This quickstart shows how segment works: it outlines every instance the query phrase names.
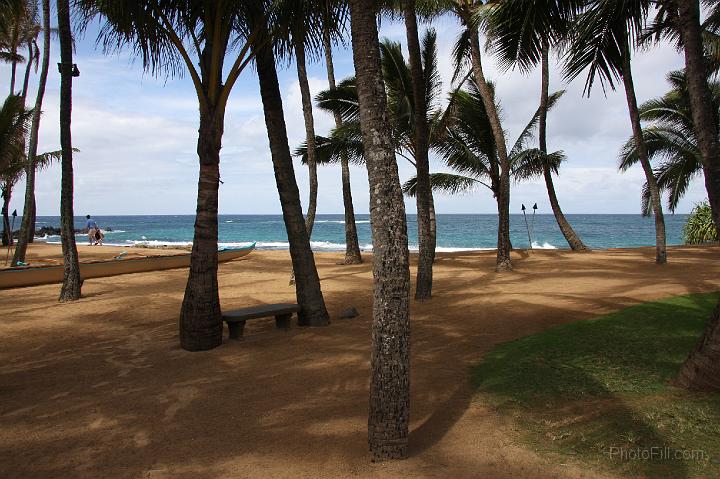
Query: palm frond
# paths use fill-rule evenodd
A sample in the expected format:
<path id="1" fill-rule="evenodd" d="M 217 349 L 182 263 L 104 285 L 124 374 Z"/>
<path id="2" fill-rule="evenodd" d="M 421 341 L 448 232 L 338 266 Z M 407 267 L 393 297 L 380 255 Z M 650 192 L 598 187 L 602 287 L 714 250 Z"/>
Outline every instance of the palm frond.
<path id="1" fill-rule="evenodd" d="M 474 178 L 466 176 L 448 173 L 430 173 L 430 182 L 432 191 L 436 193 L 442 193 L 454 195 L 463 192 L 469 192 L 482 182 Z M 402 186 L 404 194 L 412 197 L 416 196 L 417 178 L 414 176 L 408 180 Z"/>

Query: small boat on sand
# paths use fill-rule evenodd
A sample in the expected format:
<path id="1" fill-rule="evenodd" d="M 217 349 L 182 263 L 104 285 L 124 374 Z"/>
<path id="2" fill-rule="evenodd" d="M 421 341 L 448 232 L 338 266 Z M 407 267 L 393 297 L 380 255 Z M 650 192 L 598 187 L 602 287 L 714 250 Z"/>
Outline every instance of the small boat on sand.
<path id="1" fill-rule="evenodd" d="M 80 273 L 82 280 L 133 273 L 144 272 L 190 267 L 190 252 L 182 254 L 149 256 L 136 258 L 124 258 L 123 254 L 111 260 L 80 263 Z M 30 286 L 55 283 L 62 283 L 64 274 L 63 265 L 53 265 L 51 266 L 24 266 L 0 270 L 0 289 Z M 248 246 L 237 248 L 223 248 L 218 251 L 218 261 L 222 263 L 246 256 L 255 248 L 255 242 Z"/>

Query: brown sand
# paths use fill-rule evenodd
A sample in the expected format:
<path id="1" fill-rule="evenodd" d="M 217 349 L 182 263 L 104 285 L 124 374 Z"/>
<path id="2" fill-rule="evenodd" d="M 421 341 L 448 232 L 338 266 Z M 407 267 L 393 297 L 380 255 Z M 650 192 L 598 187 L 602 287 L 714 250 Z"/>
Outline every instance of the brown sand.
<path id="1" fill-rule="evenodd" d="M 468 369 L 497 343 L 540 331 L 556 324 L 583 319 L 646 300 L 687 293 L 720 290 L 720 247 L 669 249 L 670 264 L 655 266 L 652 249 L 616 250 L 578 254 L 557 251 L 513 252 L 515 273 L 494 274 L 494 252 L 440 254 L 435 269 L 434 300 L 412 304 L 412 344 L 411 459 L 374 465 L 368 461 L 366 436 L 372 285 L 370 264 L 338 267 L 339 254 L 316 254 L 325 298 L 332 317 L 348 306 L 356 306 L 362 315 L 352 320 L 335 320 L 330 327 L 276 330 L 272 319 L 249 322 L 244 341 L 227 342 L 210 352 L 190 353 L 178 348 L 177 319 L 187 274 L 181 270 L 137 274 L 86 281 L 80 302 L 57 304 L 59 285 L 0 291 L 2 349 L 0 353 L 0 477 L 174 478 L 235 477 L 500 477 L 598 477 L 597 473 L 553 457 L 542 457 L 519 442 L 511 423 L 487 407 L 471 401 Z M 254 252 L 245 259 L 221 265 L 219 275 L 223 308 L 294 300 L 294 290 L 288 286 L 290 267 L 288 252 Z M 120 253 L 120 247 L 82 248 L 83 259 Z M 44 257 L 58 256 L 57 246 L 32 245 L 31 254 Z"/>

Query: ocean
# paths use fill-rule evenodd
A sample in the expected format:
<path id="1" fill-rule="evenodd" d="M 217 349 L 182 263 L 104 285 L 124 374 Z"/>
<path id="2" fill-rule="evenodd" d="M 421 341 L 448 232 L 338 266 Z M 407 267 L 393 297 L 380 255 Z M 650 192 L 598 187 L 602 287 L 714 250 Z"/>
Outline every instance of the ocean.
<path id="1" fill-rule="evenodd" d="M 105 244 L 124 246 L 141 245 L 157 246 L 161 245 L 178 246 L 191 244 L 193 234 L 194 215 L 164 215 L 160 216 L 94 216 L 101 229 L 106 230 Z M 571 214 L 566 217 L 588 247 L 596 249 L 627 247 L 652 246 L 655 240 L 653 219 L 636 215 Z M 437 251 L 459 251 L 477 249 L 492 249 L 496 246 L 497 216 L 489 214 L 440 214 L 437 218 Z M 288 249 L 288 244 L 282 215 L 219 215 L 219 246 L 241 246 L 256 241 L 258 249 Z M 527 215 L 528 228 L 522 215 L 511 215 L 511 239 L 514 248 L 527 248 L 530 244 L 527 229 L 531 230 L 533 248 L 568 248 L 553 215 Z M 344 251 L 344 215 L 317 215 L 311 242 L 314 251 Z M 682 229 L 688 214 L 665 215 L 668 245 L 682 244 Z M 369 215 L 356 215 L 359 240 L 362 250 L 371 250 L 371 235 Z M 408 215 L 409 244 L 412 251 L 417 249 L 417 223 L 415 215 Z M 59 226 L 59 217 L 38 216 L 37 226 Z M 59 236 L 49 236 L 41 239 L 50 243 L 59 243 Z M 76 217 L 76 228 L 84 228 L 85 217 Z M 85 235 L 78 235 L 78 241 L 86 241 Z"/>

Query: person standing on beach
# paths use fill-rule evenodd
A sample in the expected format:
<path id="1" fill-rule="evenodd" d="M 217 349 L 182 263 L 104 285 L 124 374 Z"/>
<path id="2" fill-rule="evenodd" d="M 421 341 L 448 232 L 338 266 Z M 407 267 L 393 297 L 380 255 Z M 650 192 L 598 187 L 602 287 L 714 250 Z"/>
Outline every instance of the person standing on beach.
<path id="1" fill-rule="evenodd" d="M 94 219 L 92 219 L 90 215 L 86 215 L 86 227 L 88 231 L 88 239 L 90 245 L 97 244 L 97 240 L 96 236 L 99 231 L 99 227 Z"/>

